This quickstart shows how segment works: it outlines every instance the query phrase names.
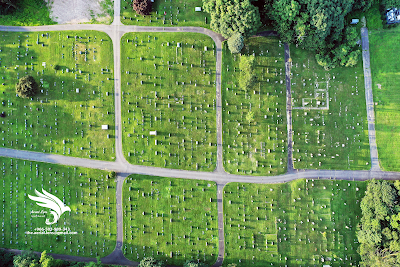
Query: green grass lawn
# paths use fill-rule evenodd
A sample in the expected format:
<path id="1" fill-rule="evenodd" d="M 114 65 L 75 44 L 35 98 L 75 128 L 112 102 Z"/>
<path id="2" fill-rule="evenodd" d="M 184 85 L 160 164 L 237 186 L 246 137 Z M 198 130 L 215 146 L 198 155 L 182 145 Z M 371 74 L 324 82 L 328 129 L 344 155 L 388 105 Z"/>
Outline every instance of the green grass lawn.
<path id="1" fill-rule="evenodd" d="M 91 257 L 99 256 L 103 257 L 114 251 L 116 239 L 115 181 L 106 179 L 107 172 L 103 171 L 82 168 L 66 167 L 57 165 L 6 158 L 0 158 L 0 165 L 2 176 L 0 191 L 1 206 L 0 211 L 0 218 L 2 226 L 1 241 L 1 247 L 25 250 L 44 251 L 61 254 Z M 28 195 L 36 196 L 35 189 L 42 193 L 42 188 L 57 197 L 72 210 L 66 211 L 55 224 L 47 225 L 44 218 L 32 217 L 31 211 L 47 211 L 47 218 L 51 221 L 50 209 L 38 206 L 35 201 L 31 200 Z M 26 234 L 27 231 L 36 232 L 34 228 L 48 228 L 69 228 L 71 232 L 77 232 L 77 234 L 49 235 Z"/>
<path id="2" fill-rule="evenodd" d="M 364 194 L 367 183 L 330 180 L 307 180 L 301 179 L 290 183 L 269 185 L 229 183 L 224 189 L 225 239 L 225 255 L 224 264 L 235 263 L 239 266 L 321 266 L 325 264 L 332 266 L 357 266 L 360 259 L 357 250 L 356 228 L 361 214 L 359 203 Z"/>
<path id="3" fill-rule="evenodd" d="M 337 67 L 330 71 L 326 71 L 316 63 L 314 53 L 291 46 L 290 50 L 293 63 L 291 83 L 293 110 L 292 114 L 293 122 L 293 150 L 294 165 L 296 169 L 337 169 L 346 170 L 350 169 L 361 170 L 370 169 L 370 157 L 366 111 L 363 70 L 361 57 L 357 66 L 351 68 Z"/>
<path id="4" fill-rule="evenodd" d="M 112 43 L 110 38 L 104 33 L 89 31 L 67 31 L 63 32 L 50 32 L 20 33 L 0 32 L 0 112 L 5 112 L 6 117 L 0 119 L 0 146 L 4 147 L 73 156 L 78 157 L 108 160 L 114 160 L 114 125 L 113 62 Z M 41 86 L 40 91 L 32 100 L 19 98 L 15 93 L 15 85 L 18 79 L 26 75 L 32 75 Z M 109 130 L 101 130 L 101 124 L 110 125 Z"/>
<path id="5" fill-rule="evenodd" d="M 139 175 L 131 175 L 125 181 L 123 189 L 124 229 L 124 253 L 127 258 L 134 261 L 139 261 L 144 257 L 151 256 L 173 265 L 182 265 L 186 260 L 193 259 L 211 264 L 215 262 L 218 251 L 218 234 L 217 213 L 216 186 L 215 182 L 178 179 Z"/>
<path id="6" fill-rule="evenodd" d="M 155 0 L 150 15 L 146 16 L 139 15 L 132 9 L 132 0 L 121 0 L 121 23 L 128 25 L 151 26 L 162 26 L 166 27 L 170 26 L 194 26 L 206 28 L 210 28 L 210 15 L 204 11 L 198 12 L 195 11 L 195 7 L 202 7 L 202 0 L 171 0 L 167 1 L 159 0 Z"/>
<path id="7" fill-rule="evenodd" d="M 397 148 L 400 143 L 400 111 L 399 107 L 400 95 L 399 85 L 400 79 L 400 67 L 388 59 L 391 55 L 395 55 L 400 47 L 398 41 L 400 40 L 399 36 L 400 28 L 390 30 L 386 30 L 381 32 L 373 31 L 369 31 L 370 50 L 372 81 L 372 86 L 375 105 L 375 114 L 376 136 L 380 165 L 383 170 L 390 171 L 400 171 L 400 152 Z"/>
<path id="8" fill-rule="evenodd" d="M 18 9 L 11 14 L 5 15 L 0 15 L 0 25 L 23 26 L 31 26 L 48 25 L 57 24 L 50 19 L 49 10 L 44 0 L 19 0 Z"/>
<path id="9" fill-rule="evenodd" d="M 183 34 L 175 33 L 131 33 L 123 35 L 121 52 L 123 56 L 121 61 L 122 81 L 122 124 L 124 156 L 132 164 L 205 171 L 214 171 L 216 164 L 215 72 L 215 49 L 212 39 L 202 34 L 187 33 Z M 150 135 L 150 131 L 158 131 L 156 136 Z"/>
<path id="10" fill-rule="evenodd" d="M 286 98 L 284 52 L 283 44 L 276 38 L 257 37 L 246 40 L 246 46 L 242 49 L 243 54 L 256 54 L 256 65 L 255 70 L 257 77 L 257 84 L 250 90 L 246 91 L 240 88 L 238 81 L 240 73 L 239 67 L 240 55 L 232 55 L 225 44 L 223 51 L 222 86 L 223 124 L 224 167 L 227 172 L 237 174 L 274 175 L 285 173 L 287 166 L 287 145 L 286 114 Z M 254 121 L 250 123 L 246 120 L 246 116 L 250 111 L 254 113 Z"/>

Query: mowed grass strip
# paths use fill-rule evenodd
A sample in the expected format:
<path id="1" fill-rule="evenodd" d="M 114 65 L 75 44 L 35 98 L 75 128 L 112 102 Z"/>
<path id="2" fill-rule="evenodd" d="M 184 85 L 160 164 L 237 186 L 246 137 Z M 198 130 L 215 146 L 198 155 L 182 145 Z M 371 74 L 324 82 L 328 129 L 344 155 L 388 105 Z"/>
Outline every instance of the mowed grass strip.
<path id="1" fill-rule="evenodd" d="M 241 55 L 232 55 L 225 44 L 223 52 L 222 77 L 223 132 L 224 152 L 224 167 L 227 172 L 235 174 L 274 175 L 285 173 L 287 166 L 286 96 L 285 78 L 284 51 L 283 44 L 275 37 L 255 37 L 246 40 L 246 44 L 242 51 L 242 55 L 255 55 L 255 70 L 257 81 L 253 89 L 243 90 L 239 85 L 240 70 L 239 65 Z M 247 116 L 249 112 L 253 113 L 253 121 L 249 122 Z"/>
<path id="2" fill-rule="evenodd" d="M 145 16 L 137 14 L 132 7 L 132 0 L 121 0 L 121 22 L 126 25 L 153 26 L 173 27 L 176 26 L 194 26 L 206 28 L 210 28 L 210 15 L 203 11 L 195 11 L 195 7 L 203 7 L 202 0 L 179 0 L 167 1 L 157 0 L 153 2 L 151 15 Z"/>
<path id="3" fill-rule="evenodd" d="M 216 168 L 216 135 L 215 70 L 216 64 L 214 43 L 210 37 L 201 34 L 187 33 L 183 34 L 175 33 L 130 33 L 124 35 L 122 39 L 122 62 L 121 66 L 122 76 L 122 124 L 124 156 L 132 164 L 191 170 L 212 171 Z M 156 135 L 152 135 L 150 131 L 157 131 Z"/>
<path id="4" fill-rule="evenodd" d="M 198 259 L 211 265 L 215 262 L 218 251 L 218 235 L 216 186 L 215 182 L 178 179 L 139 175 L 131 175 L 125 181 L 123 188 L 124 230 L 124 253 L 127 258 L 134 261 L 139 261 L 143 258 L 151 256 L 173 265 L 181 265 L 188 259 Z"/>
<path id="5" fill-rule="evenodd" d="M 0 15 L 0 25 L 21 26 L 34 26 L 47 25 L 58 24 L 50 19 L 50 13 L 49 9 L 45 0 L 19 0 L 17 5 L 18 9 L 14 12 L 10 14 L 4 15 Z"/>
<path id="6" fill-rule="evenodd" d="M 400 83 L 400 67 L 387 58 L 397 53 L 400 46 L 398 43 L 399 37 L 398 38 L 399 29 L 387 30 L 381 32 L 377 31 L 370 31 L 369 34 L 371 69 L 372 79 L 372 85 L 374 101 L 376 133 L 376 138 L 378 150 L 378 155 L 381 168 L 386 171 L 400 171 L 400 153 L 397 148 L 400 143 L 400 112 L 398 105 L 400 98 L 399 81 Z"/>
<path id="7" fill-rule="evenodd" d="M 291 72 L 292 72 L 291 84 L 293 109 L 292 113 L 293 129 L 293 148 L 294 168 L 299 169 L 333 169 L 356 170 L 370 170 L 370 159 L 364 85 L 364 78 L 361 57 L 359 63 L 353 68 L 337 67 L 328 72 L 317 64 L 314 53 L 290 46 L 292 62 Z"/>
<path id="8" fill-rule="evenodd" d="M 104 160 L 114 160 L 114 140 L 113 56 L 111 39 L 104 33 L 92 31 L 64 31 L 62 32 L 34 32 L 24 33 L 0 32 L 0 112 L 4 112 L 6 116 L 0 118 L 0 146 L 10 148 Z M 31 100 L 17 97 L 15 91 L 15 85 L 18 79 L 26 75 L 32 75 L 40 86 L 40 92 Z M 101 130 L 102 124 L 109 125 L 109 130 Z"/>
<path id="9" fill-rule="evenodd" d="M 234 263 L 238 266 L 310 266 L 326 264 L 332 266 L 344 266 L 357 265 L 360 259 L 357 253 L 356 227 L 361 215 L 359 204 L 366 188 L 366 182 L 356 182 L 329 180 L 317 180 L 303 179 L 283 184 L 255 184 L 229 183 L 224 187 L 225 245 L 226 255 L 224 259 L 225 264 Z"/>
<path id="10" fill-rule="evenodd" d="M 1 204 L 0 211 L 0 217 L 2 228 L 0 243 L 3 248 L 40 251 L 46 250 L 49 252 L 77 256 L 94 257 L 98 256 L 103 257 L 109 254 L 114 250 L 116 240 L 115 181 L 106 178 L 107 172 L 83 168 L 66 167 L 57 165 L 0 157 L 0 170 L 2 174 L 0 193 Z M 72 210 L 66 211 L 55 224 L 47 225 L 45 220 L 54 221 L 49 208 L 39 206 L 32 200 L 27 195 L 37 196 L 35 190 L 42 192 L 42 188 L 59 199 Z M 55 232 L 54 228 L 68 228 L 70 232 L 77 232 L 77 234 L 26 234 L 26 232 L 44 232 L 35 230 L 35 228 L 53 228 L 47 232 Z M 32 211 L 45 211 L 45 217 L 33 217 Z"/>

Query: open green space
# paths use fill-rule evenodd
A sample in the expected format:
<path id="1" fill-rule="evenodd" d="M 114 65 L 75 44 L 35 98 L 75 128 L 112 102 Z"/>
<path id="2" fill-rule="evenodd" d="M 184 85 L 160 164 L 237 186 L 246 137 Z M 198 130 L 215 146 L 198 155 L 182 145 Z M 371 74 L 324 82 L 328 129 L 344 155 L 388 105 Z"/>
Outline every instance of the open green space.
<path id="1" fill-rule="evenodd" d="M 124 244 L 123 250 L 126 257 L 133 261 L 139 261 L 144 257 L 152 256 L 165 262 L 170 265 L 181 265 L 187 260 L 194 259 L 211 264 L 215 262 L 218 251 L 218 227 L 216 191 L 216 186 L 214 182 L 179 179 L 140 175 L 130 175 L 125 181 L 123 188 Z"/>
<path id="2" fill-rule="evenodd" d="M 201 34 L 191 33 L 131 33 L 123 35 L 121 52 L 123 56 L 121 60 L 122 84 L 122 126 L 124 156 L 132 164 L 205 171 L 213 171 L 216 166 L 216 133 L 215 72 L 216 64 L 214 43 L 210 37 Z M 153 136 L 151 131 L 156 131 Z"/>
<path id="3" fill-rule="evenodd" d="M 382 31 L 370 31 L 369 34 L 371 66 L 372 82 L 373 95 L 374 99 L 376 139 L 377 143 L 379 160 L 381 168 L 386 171 L 400 171 L 400 152 L 397 148 L 400 143 L 400 110 L 398 106 L 400 99 L 400 90 L 399 86 L 400 78 L 400 67 L 388 58 L 396 54 L 400 46 L 399 42 L 400 38 L 398 35 L 400 31 L 399 27 L 394 29 Z"/>
<path id="4" fill-rule="evenodd" d="M 274 175 L 285 173 L 287 166 L 287 145 L 286 114 L 286 98 L 284 52 L 283 44 L 275 37 L 257 37 L 246 40 L 245 46 L 242 51 L 242 55 L 255 55 L 255 70 L 257 81 L 253 89 L 244 90 L 238 86 L 240 73 L 239 64 L 241 56 L 237 54 L 232 55 L 225 44 L 223 49 L 222 88 L 223 128 L 224 167 L 227 172 L 237 174 Z M 247 116 L 251 111 L 254 119 L 249 123 Z"/>
<path id="5" fill-rule="evenodd" d="M 316 62 L 314 53 L 297 48 L 293 44 L 290 48 L 292 63 L 291 72 L 292 76 L 291 83 L 293 108 L 292 112 L 293 130 L 293 161 L 296 169 L 337 169 L 346 170 L 350 169 L 361 170 L 370 169 L 370 157 L 366 111 L 363 68 L 361 59 L 355 67 L 339 67 L 326 71 L 320 66 Z"/>
<path id="6" fill-rule="evenodd" d="M 239 266 L 320 266 L 324 265 L 335 266 L 343 266 L 358 265 L 359 259 L 357 252 L 357 244 L 356 229 L 361 213 L 359 204 L 366 188 L 366 182 L 360 182 L 329 180 L 319 180 L 301 179 L 289 183 L 269 185 L 233 183 L 227 184 L 224 189 L 225 243 L 225 255 L 224 264 L 235 263 Z"/>
<path id="7" fill-rule="evenodd" d="M 202 0 L 173 0 L 167 1 L 159 0 L 155 0 L 152 7 L 152 12 L 147 16 L 138 15 L 132 8 L 132 0 L 121 0 L 121 23 L 128 25 L 151 26 L 175 27 L 173 26 L 194 26 L 206 28 L 210 28 L 210 15 L 202 11 L 195 11 L 195 7 L 202 7 Z"/>
<path id="8" fill-rule="evenodd" d="M 0 146 L 4 147 L 87 158 L 106 160 L 114 160 L 114 128 L 113 49 L 111 39 L 104 33 L 92 31 L 65 31 L 61 32 L 36 32 L 22 33 L 0 32 L 0 112 L 5 112 L 6 116 L 0 118 Z M 19 78 L 31 74 L 40 85 L 40 92 L 32 99 L 25 99 L 15 96 L 15 85 Z M 102 125 L 109 125 L 109 130 L 101 130 Z"/>
<path id="9" fill-rule="evenodd" d="M 0 166 L 2 177 L 0 192 L 1 205 L 0 212 L 0 221 L 2 226 L 1 239 L 1 247 L 25 250 L 41 251 L 46 250 L 53 253 L 92 257 L 99 256 L 103 257 L 109 254 L 114 250 L 116 240 L 115 181 L 106 178 L 108 172 L 97 170 L 82 168 L 66 167 L 58 165 L 6 158 L 0 157 Z M 42 188 L 59 199 L 72 210 L 63 213 L 57 223 L 50 225 L 45 224 L 46 219 L 54 221 L 49 208 L 39 206 L 32 200 L 27 195 L 37 196 L 35 190 L 42 192 Z M 25 232 L 44 232 L 35 228 L 50 228 L 54 229 L 46 232 L 55 232 L 55 228 L 68 229 L 76 234 L 28 234 Z M 47 212 L 46 217 L 33 217 L 33 211 L 43 211 Z"/>
<path id="10" fill-rule="evenodd" d="M 20 0 L 18 4 L 17 3 L 18 9 L 10 14 L 4 15 L 0 15 L 0 25 L 21 26 L 30 26 L 51 25 L 56 23 L 50 19 L 50 15 L 48 5 L 47 7 L 46 1 L 42 0 Z"/>

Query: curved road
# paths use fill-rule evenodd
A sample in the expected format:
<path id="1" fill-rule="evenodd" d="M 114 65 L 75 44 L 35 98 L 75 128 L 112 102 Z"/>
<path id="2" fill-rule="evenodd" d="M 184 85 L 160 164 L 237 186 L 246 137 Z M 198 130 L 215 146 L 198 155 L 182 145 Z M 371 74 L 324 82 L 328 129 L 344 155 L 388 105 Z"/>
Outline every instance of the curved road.
<path id="1" fill-rule="evenodd" d="M 120 19 L 120 1 L 114 0 L 114 22 L 110 25 L 102 25 L 82 24 L 38 26 L 33 27 L 9 26 L 0 26 L 0 31 L 26 32 L 31 31 L 97 30 L 107 33 L 113 41 L 114 51 L 115 121 L 116 141 L 116 162 L 110 162 L 78 158 L 42 153 L 0 148 L 0 156 L 58 164 L 91 168 L 113 170 L 118 173 L 116 180 L 117 230 L 117 240 L 115 250 L 109 255 L 101 259 L 103 263 L 135 266 L 139 263 L 127 260 L 122 253 L 123 239 L 122 187 L 125 178 L 133 173 L 158 176 L 215 181 L 217 185 L 218 219 L 219 247 L 218 257 L 213 267 L 221 266 L 224 258 L 224 228 L 223 205 L 223 187 L 229 182 L 262 183 L 281 183 L 302 178 L 321 179 L 366 180 L 373 178 L 392 180 L 400 179 L 400 173 L 392 172 L 382 172 L 377 164 L 377 153 L 373 155 L 376 151 L 375 132 L 370 134 L 371 153 L 372 167 L 370 171 L 314 170 L 293 170 L 291 136 L 292 132 L 291 121 L 291 104 L 289 46 L 285 43 L 285 62 L 287 93 L 288 155 L 288 174 L 276 176 L 249 176 L 228 174 L 224 171 L 223 164 L 222 114 L 221 79 L 222 49 L 222 37 L 210 30 L 198 27 L 170 27 L 130 26 L 122 25 Z M 188 32 L 201 33 L 209 36 L 214 40 L 216 47 L 216 96 L 217 106 L 216 110 L 217 142 L 217 164 L 214 172 L 207 172 L 189 171 L 134 165 L 128 163 L 123 156 L 122 145 L 121 120 L 121 104 L 120 41 L 122 36 L 129 32 Z M 367 91 L 367 79 L 366 82 L 366 90 L 369 131 L 375 130 L 370 127 L 374 121 L 373 106 L 371 111 L 372 92 Z M 368 44 L 368 38 L 365 28 L 362 32 L 363 50 L 363 59 L 368 61 L 368 65 L 364 64 L 364 70 L 369 70 L 369 56 L 364 49 L 364 43 Z M 96 261 L 92 258 L 84 258 L 65 255 L 51 254 L 56 258 L 60 258 L 69 260 Z M 275 33 L 267 32 L 259 36 L 277 35 Z"/>

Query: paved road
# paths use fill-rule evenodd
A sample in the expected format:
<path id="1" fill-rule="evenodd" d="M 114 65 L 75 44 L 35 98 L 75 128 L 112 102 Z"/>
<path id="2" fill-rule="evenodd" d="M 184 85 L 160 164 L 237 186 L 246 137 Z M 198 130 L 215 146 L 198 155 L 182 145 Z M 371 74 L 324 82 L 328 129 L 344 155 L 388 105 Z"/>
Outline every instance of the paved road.
<path id="1" fill-rule="evenodd" d="M 293 154 L 292 156 L 293 149 L 292 132 L 293 134 L 292 127 L 292 111 L 291 88 L 291 68 L 290 53 L 289 44 L 285 42 L 284 46 L 285 54 L 284 53 L 285 64 L 286 86 L 286 102 L 287 124 L 287 143 L 288 141 L 287 150 L 288 154 L 287 165 L 287 171 L 290 173 L 294 171 L 293 160 Z"/>
<path id="2" fill-rule="evenodd" d="M 374 104 L 372 90 L 371 72 L 370 65 L 369 41 L 368 36 L 368 29 L 364 27 L 361 30 L 362 50 L 363 62 L 365 89 L 366 102 L 368 125 L 368 132 L 370 148 L 371 160 L 371 170 L 380 170 L 378 158 L 378 154 L 376 142 L 375 121 Z"/>
<path id="3" fill-rule="evenodd" d="M 218 220 L 218 228 L 219 244 L 218 248 L 219 248 L 218 256 L 216 261 L 212 267 L 216 267 L 221 266 L 223 261 L 225 252 L 224 231 L 224 223 L 223 202 L 223 189 L 226 183 L 217 183 L 217 200 Z"/>

